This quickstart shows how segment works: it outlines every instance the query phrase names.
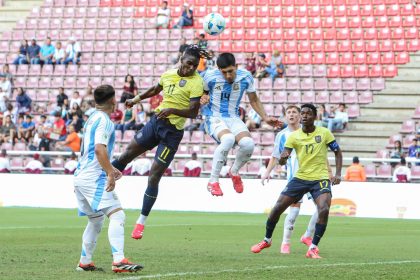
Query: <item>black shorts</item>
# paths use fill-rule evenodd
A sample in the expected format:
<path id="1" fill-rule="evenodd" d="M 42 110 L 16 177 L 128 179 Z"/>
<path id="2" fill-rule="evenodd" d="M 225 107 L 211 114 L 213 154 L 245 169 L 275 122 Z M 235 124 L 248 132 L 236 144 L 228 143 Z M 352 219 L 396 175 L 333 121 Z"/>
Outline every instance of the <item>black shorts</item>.
<path id="1" fill-rule="evenodd" d="M 296 202 L 302 199 L 303 195 L 309 192 L 312 196 L 314 201 L 323 193 L 331 193 L 331 184 L 330 180 L 309 181 L 300 179 L 294 177 L 287 185 L 281 194 L 291 197 L 296 198 Z"/>
<path id="2" fill-rule="evenodd" d="M 139 145 L 149 150 L 153 149 L 154 147 L 158 146 L 155 156 L 155 161 L 167 167 L 169 166 L 174 157 L 174 156 L 183 137 L 184 130 L 178 130 L 174 125 L 170 123 L 168 119 L 159 119 L 154 115 L 148 123 L 138 132 L 134 138 Z"/>

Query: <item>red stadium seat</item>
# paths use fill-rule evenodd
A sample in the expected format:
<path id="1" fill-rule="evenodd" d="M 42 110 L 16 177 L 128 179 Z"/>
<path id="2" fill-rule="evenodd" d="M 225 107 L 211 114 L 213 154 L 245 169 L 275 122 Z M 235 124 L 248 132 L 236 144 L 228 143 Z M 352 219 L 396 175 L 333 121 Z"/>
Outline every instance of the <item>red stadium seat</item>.
<path id="1" fill-rule="evenodd" d="M 392 177 L 392 169 L 391 165 L 387 165 L 383 164 L 379 166 L 377 170 L 377 177 L 385 178 L 389 178 Z"/>
<path id="2" fill-rule="evenodd" d="M 358 101 L 361 104 L 368 104 L 373 102 L 373 98 L 372 93 L 371 91 L 364 91 L 360 93 Z"/>
<path id="3" fill-rule="evenodd" d="M 383 90 L 385 87 L 385 80 L 382 78 L 374 78 L 376 79 L 371 79 L 371 89 L 374 90 Z"/>
<path id="4" fill-rule="evenodd" d="M 315 102 L 319 104 L 323 104 L 331 102 L 329 100 L 329 95 L 328 91 L 322 91 L 317 93 Z"/>
<path id="5" fill-rule="evenodd" d="M 415 133 L 416 129 L 416 124 L 414 120 L 408 120 L 404 121 L 400 130 L 401 133 Z"/>
<path id="6" fill-rule="evenodd" d="M 355 104 L 354 105 L 350 105 L 348 108 L 348 114 L 349 118 L 355 118 L 360 116 L 360 109 L 359 105 Z"/>
<path id="7" fill-rule="evenodd" d="M 366 177 L 371 178 L 373 178 L 377 176 L 376 173 L 376 166 L 373 164 L 368 164 L 363 167 L 365 167 L 365 171 Z"/>
<path id="8" fill-rule="evenodd" d="M 394 77 L 398 75 L 398 70 L 396 66 L 394 65 L 386 65 L 383 69 L 383 76 L 386 77 Z"/>

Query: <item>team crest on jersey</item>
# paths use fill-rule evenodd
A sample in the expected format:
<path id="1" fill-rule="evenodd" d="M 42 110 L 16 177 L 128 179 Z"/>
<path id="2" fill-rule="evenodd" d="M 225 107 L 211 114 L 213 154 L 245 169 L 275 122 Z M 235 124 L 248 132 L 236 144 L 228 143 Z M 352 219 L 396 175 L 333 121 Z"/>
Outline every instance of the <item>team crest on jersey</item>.
<path id="1" fill-rule="evenodd" d="M 220 83 L 218 84 L 214 87 L 214 90 L 221 90 L 222 89 L 222 85 Z"/>
<path id="2" fill-rule="evenodd" d="M 239 83 L 234 83 L 233 88 L 233 90 L 239 90 Z"/>
<path id="3" fill-rule="evenodd" d="M 184 87 L 186 85 L 187 81 L 182 79 L 181 81 L 180 79 L 179 85 L 180 87 Z"/>
<path id="4" fill-rule="evenodd" d="M 319 136 L 315 136 L 315 139 L 316 143 L 321 143 L 321 139 L 322 141 L 321 136 L 317 135 Z"/>

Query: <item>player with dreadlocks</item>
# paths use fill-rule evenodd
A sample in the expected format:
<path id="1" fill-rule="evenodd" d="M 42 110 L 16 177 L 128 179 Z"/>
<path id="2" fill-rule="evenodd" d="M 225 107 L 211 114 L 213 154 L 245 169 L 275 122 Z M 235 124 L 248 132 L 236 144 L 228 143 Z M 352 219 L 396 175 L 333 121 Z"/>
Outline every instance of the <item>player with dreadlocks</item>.
<path id="1" fill-rule="evenodd" d="M 163 90 L 163 100 L 160 106 L 156 110 L 150 121 L 140 130 L 119 158 L 113 161 L 112 165 L 122 172 L 133 159 L 147 151 L 158 146 L 148 179 L 148 185 L 144 195 L 142 209 L 132 234 L 132 238 L 137 239 L 142 238 L 146 220 L 158 196 L 158 187 L 160 179 L 171 162 L 183 137 L 184 130 L 183 130 L 186 118 L 196 118 L 200 107 L 200 99 L 203 94 L 203 80 L 196 70 L 198 66 L 200 58 L 208 58 L 208 53 L 195 45 L 191 45 L 185 51 L 181 57 L 179 68 L 169 70 L 162 74 L 159 83 L 145 91 L 144 93 L 126 101 L 125 106 L 131 107 L 142 100 L 149 98 L 158 94 Z"/>

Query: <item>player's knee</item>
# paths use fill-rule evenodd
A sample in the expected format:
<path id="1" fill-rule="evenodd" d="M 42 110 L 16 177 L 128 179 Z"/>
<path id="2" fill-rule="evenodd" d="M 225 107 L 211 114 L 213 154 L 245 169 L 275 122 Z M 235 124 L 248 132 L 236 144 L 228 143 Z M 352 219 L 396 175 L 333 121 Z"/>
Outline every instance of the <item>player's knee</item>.
<path id="1" fill-rule="evenodd" d="M 102 215 L 92 215 L 88 216 L 89 222 L 95 225 L 98 229 L 99 230 L 101 229 L 105 219 L 105 215 L 101 214 Z"/>
<path id="2" fill-rule="evenodd" d="M 150 174 L 148 180 L 148 186 L 152 186 L 153 187 L 158 188 L 158 185 L 160 181 L 161 177 L 159 174 Z"/>
<path id="3" fill-rule="evenodd" d="M 255 144 L 252 138 L 248 137 L 242 137 L 238 144 L 241 150 L 243 150 L 252 154 L 253 150 L 254 150 Z"/>
<path id="4" fill-rule="evenodd" d="M 116 212 L 111 214 L 109 217 L 110 220 L 118 221 L 119 223 L 124 224 L 126 219 L 126 215 L 124 211 L 122 210 L 120 210 Z"/>
<path id="5" fill-rule="evenodd" d="M 318 214 L 320 218 L 328 217 L 329 213 L 329 207 L 326 203 L 325 205 L 322 205 L 318 207 Z"/>
<path id="6" fill-rule="evenodd" d="M 230 149 L 234 146 L 235 142 L 235 136 L 231 133 L 227 133 L 229 134 L 224 134 L 220 139 L 221 145 L 223 145 L 226 149 Z"/>

